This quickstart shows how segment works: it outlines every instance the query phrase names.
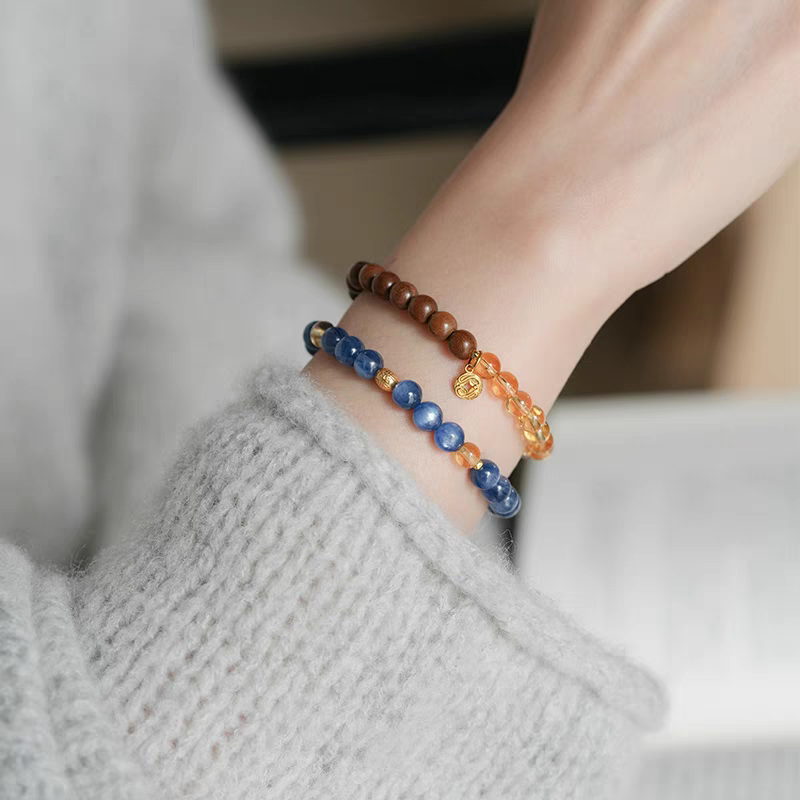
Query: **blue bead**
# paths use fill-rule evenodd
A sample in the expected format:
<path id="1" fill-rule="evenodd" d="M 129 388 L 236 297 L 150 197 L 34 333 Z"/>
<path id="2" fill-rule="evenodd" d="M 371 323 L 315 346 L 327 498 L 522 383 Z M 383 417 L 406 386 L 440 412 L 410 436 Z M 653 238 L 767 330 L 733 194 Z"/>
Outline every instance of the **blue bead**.
<path id="1" fill-rule="evenodd" d="M 509 480 L 504 476 L 501 475 L 496 484 L 492 487 L 483 491 L 484 496 L 490 504 L 505 500 L 513 490 Z"/>
<path id="2" fill-rule="evenodd" d="M 448 451 L 457 451 L 464 443 L 465 439 L 463 429 L 457 423 L 451 422 L 443 422 L 436 430 L 434 434 L 434 440 L 436 444 L 440 449 Z"/>
<path id="3" fill-rule="evenodd" d="M 492 513 L 499 517 L 508 518 L 515 516 L 519 511 L 521 507 L 521 499 L 516 490 L 512 487 L 511 491 L 506 498 L 497 502 L 490 503 L 489 508 Z"/>
<path id="4" fill-rule="evenodd" d="M 347 335 L 342 338 L 337 344 L 334 351 L 334 355 L 339 362 L 346 366 L 353 366 L 357 354 L 364 350 L 363 344 L 358 337 Z"/>
<path id="5" fill-rule="evenodd" d="M 353 366 L 356 373 L 361 377 L 366 379 L 370 379 L 374 378 L 377 372 L 383 367 L 384 363 L 382 356 L 376 350 L 367 349 L 360 352 L 356 355 Z"/>
<path id="6" fill-rule="evenodd" d="M 312 356 L 320 349 L 313 345 L 310 338 L 310 333 L 312 329 L 317 323 L 317 321 L 311 321 L 305 328 L 303 332 L 303 340 L 307 351 Z"/>
<path id="7" fill-rule="evenodd" d="M 422 391 L 420 386 L 412 380 L 404 380 L 397 383 L 392 391 L 392 397 L 395 403 L 402 408 L 409 410 L 414 408 L 421 403 Z"/>
<path id="8" fill-rule="evenodd" d="M 482 469 L 471 468 L 469 472 L 471 480 L 475 486 L 482 490 L 490 489 L 496 485 L 501 476 L 499 468 L 495 462 L 484 459 Z"/>
<path id="9" fill-rule="evenodd" d="M 340 340 L 347 336 L 347 332 L 342 327 L 333 327 L 326 330 L 321 337 L 321 347 L 328 355 L 334 355 L 336 346 Z"/>
<path id="10" fill-rule="evenodd" d="M 443 416 L 441 408 L 435 403 L 426 400 L 415 407 L 412 415 L 413 421 L 417 428 L 426 431 L 435 431 L 442 424 Z"/>

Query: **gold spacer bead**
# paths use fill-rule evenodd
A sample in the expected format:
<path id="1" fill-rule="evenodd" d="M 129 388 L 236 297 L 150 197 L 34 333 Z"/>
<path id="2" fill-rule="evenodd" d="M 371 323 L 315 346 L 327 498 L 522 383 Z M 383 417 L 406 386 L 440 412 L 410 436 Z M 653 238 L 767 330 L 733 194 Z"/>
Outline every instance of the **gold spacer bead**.
<path id="1" fill-rule="evenodd" d="M 481 470 L 483 467 L 484 461 L 480 460 L 474 465 L 473 469 L 477 470 Z"/>
<path id="2" fill-rule="evenodd" d="M 332 327 L 331 323 L 324 321 L 318 321 L 312 328 L 309 334 L 309 338 L 314 347 L 319 348 L 321 347 L 321 340 L 322 336 L 326 330 Z"/>
<path id="3" fill-rule="evenodd" d="M 380 389 L 390 393 L 399 381 L 398 377 L 389 368 L 381 368 L 376 374 L 374 380 Z"/>

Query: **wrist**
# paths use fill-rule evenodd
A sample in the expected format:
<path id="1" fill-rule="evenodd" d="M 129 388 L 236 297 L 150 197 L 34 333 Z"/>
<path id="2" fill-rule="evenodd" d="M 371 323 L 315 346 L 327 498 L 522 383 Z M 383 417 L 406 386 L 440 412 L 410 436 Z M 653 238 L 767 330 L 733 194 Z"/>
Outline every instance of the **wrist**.
<path id="1" fill-rule="evenodd" d="M 435 298 L 440 309 L 454 313 L 460 327 L 474 333 L 478 348 L 496 353 L 537 405 L 548 409 L 608 310 L 591 282 L 577 279 L 567 228 L 536 217 L 511 188 L 491 155 L 485 152 L 463 164 L 384 265 Z M 443 344 L 432 341 L 427 328 L 366 291 L 351 307 L 339 324 L 383 355 L 387 368 L 422 385 L 424 398 L 441 405 L 446 419 L 459 423 L 470 440 L 507 475 L 522 455 L 523 441 L 518 428 L 488 391 L 472 402 L 454 397 L 451 381 L 464 369 Z M 419 481 L 422 488 L 465 528 L 470 528 L 486 507 L 461 470 L 409 426 L 408 421 L 369 385 L 346 372 L 327 355 L 316 355 L 309 368 L 312 377 Z"/>
<path id="2" fill-rule="evenodd" d="M 566 201 L 564 179 L 543 155 L 536 162 L 523 152 L 513 119 L 504 114 L 446 184 L 394 252 L 386 266 L 431 295 L 477 337 L 480 348 L 507 355 L 503 360 L 520 376 L 535 381 L 542 387 L 534 400 L 545 408 L 549 407 L 583 351 L 601 325 L 630 292 L 615 277 L 618 273 L 591 251 L 592 235 L 576 204 Z M 546 377 L 542 372 L 552 356 Z"/>
<path id="3" fill-rule="evenodd" d="M 498 354 L 504 369 L 516 374 L 520 389 L 531 395 L 533 402 L 547 411 L 594 334 L 619 301 L 600 273 L 587 269 L 573 213 L 562 213 L 554 193 L 536 190 L 533 161 L 514 149 L 517 132 L 503 117 L 438 194 L 384 265 L 437 301 L 440 309 L 454 314 L 460 327 L 474 334 L 479 349 Z M 471 402 L 454 397 L 451 382 L 464 368 L 441 343 L 432 342 L 426 327 L 366 291 L 349 309 L 340 325 L 383 355 L 387 368 L 422 385 L 423 397 L 441 405 L 445 418 L 461 424 L 467 437 L 507 475 L 522 455 L 523 442 L 517 427 L 489 392 Z M 410 427 L 407 420 L 370 386 L 347 373 L 322 353 L 308 367 L 312 377 L 388 451 L 416 477 L 422 488 L 465 528 L 470 528 L 486 508 L 462 471 Z M 546 174 L 541 162 L 535 169 Z"/>

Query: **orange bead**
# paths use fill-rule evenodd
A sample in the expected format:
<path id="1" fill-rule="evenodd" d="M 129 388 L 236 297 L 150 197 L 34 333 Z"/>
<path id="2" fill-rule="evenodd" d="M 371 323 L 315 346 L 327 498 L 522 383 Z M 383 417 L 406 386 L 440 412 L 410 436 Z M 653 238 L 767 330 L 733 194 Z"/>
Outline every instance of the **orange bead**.
<path id="1" fill-rule="evenodd" d="M 531 409 L 533 402 L 530 395 L 526 392 L 517 392 L 506 400 L 506 411 L 516 417 L 525 417 Z"/>
<path id="2" fill-rule="evenodd" d="M 479 447 L 471 442 L 465 442 L 455 455 L 456 463 L 460 467 L 474 467 L 481 459 L 481 451 Z"/>
<path id="3" fill-rule="evenodd" d="M 494 378 L 500 371 L 501 366 L 499 358 L 495 354 L 487 352 L 483 352 L 475 366 L 475 371 L 480 377 L 488 379 Z"/>
<path id="4" fill-rule="evenodd" d="M 491 390 L 496 397 L 506 398 L 513 396 L 518 387 L 518 380 L 511 372 L 500 372 L 494 379 L 491 384 Z"/>

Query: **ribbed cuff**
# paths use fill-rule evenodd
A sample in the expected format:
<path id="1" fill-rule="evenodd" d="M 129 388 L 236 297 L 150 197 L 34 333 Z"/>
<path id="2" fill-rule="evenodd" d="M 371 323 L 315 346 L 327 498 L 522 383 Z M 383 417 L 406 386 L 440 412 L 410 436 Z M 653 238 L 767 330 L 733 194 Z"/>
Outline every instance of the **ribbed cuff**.
<path id="1" fill-rule="evenodd" d="M 665 714 L 665 697 L 659 684 L 647 671 L 632 664 L 624 656 L 581 629 L 547 597 L 529 588 L 498 559 L 473 544 L 422 494 L 409 474 L 391 459 L 328 398 L 306 378 L 287 371 L 268 369 L 256 375 L 254 386 L 272 414 L 307 432 L 316 445 L 331 457 L 347 460 L 396 526 L 425 559 L 436 564 L 436 568 L 487 613 L 497 627 L 533 656 L 545 660 L 565 676 L 578 679 L 606 702 L 627 714 L 635 723 L 649 730 L 659 727 Z"/>
<path id="2" fill-rule="evenodd" d="M 547 600 L 526 588 L 497 558 L 472 544 L 420 493 L 413 481 L 304 378 L 280 368 L 259 372 L 248 398 L 197 431 L 177 465 L 153 522 L 140 538 L 106 556 L 78 589 L 78 608 L 91 663 L 130 749 L 166 789 L 206 795 L 326 798 L 429 797 L 614 797 L 629 776 L 641 733 L 657 724 L 664 708 L 659 687 L 649 676 L 578 629 Z"/>

